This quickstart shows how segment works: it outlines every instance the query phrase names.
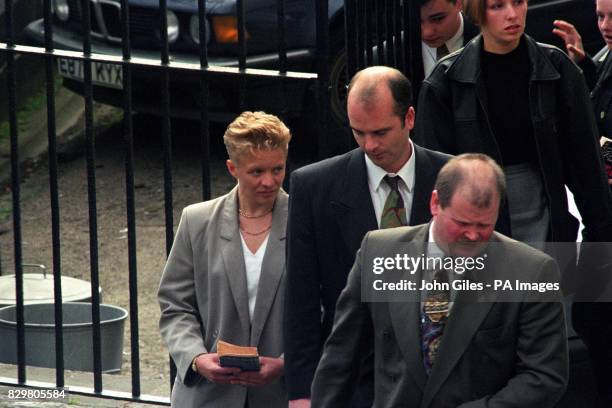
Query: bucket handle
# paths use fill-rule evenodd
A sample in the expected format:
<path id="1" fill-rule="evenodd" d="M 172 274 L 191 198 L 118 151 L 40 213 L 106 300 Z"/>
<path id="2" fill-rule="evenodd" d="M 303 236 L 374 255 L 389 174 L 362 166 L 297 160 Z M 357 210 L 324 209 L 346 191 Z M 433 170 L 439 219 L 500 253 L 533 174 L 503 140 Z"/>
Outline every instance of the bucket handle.
<path id="1" fill-rule="evenodd" d="M 37 268 L 42 269 L 42 271 L 44 279 L 48 278 L 47 277 L 47 269 L 45 265 L 43 264 L 36 264 L 24 263 L 23 262 L 22 267 L 33 268 Z"/>

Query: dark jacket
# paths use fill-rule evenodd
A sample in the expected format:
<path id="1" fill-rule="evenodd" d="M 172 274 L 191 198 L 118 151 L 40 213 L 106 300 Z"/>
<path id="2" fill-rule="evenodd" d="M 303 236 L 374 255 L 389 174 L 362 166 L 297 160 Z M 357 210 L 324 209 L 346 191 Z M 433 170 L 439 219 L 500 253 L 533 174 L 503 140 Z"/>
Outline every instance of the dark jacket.
<path id="1" fill-rule="evenodd" d="M 565 185 L 570 187 L 585 225 L 585 241 L 612 241 L 612 200 L 604 173 L 595 123 L 584 78 L 580 70 L 562 51 L 555 47 L 538 43 L 525 34 L 531 66 L 529 89 L 529 104 L 537 150 L 538 165 L 542 175 L 551 217 L 550 241 L 559 242 L 575 242 L 579 222 L 568 212 Z M 483 37 L 479 35 L 459 51 L 440 61 L 430 76 L 424 81 L 419 97 L 417 113 L 415 142 L 430 148 L 453 154 L 472 152 L 486 153 L 503 166 L 499 149 L 488 122 L 486 92 L 480 73 L 480 62 Z M 507 205 L 499 216 L 497 231 L 511 235 Z"/>
<path id="2" fill-rule="evenodd" d="M 285 341 L 285 379 L 290 400 L 309 397 L 312 379 L 322 353 L 323 345 L 331 330 L 337 299 L 344 286 L 362 239 L 367 232 L 378 228 L 376 217 L 369 190 L 364 155 L 362 149 L 355 149 L 347 153 L 301 168 L 292 172 L 287 237 L 287 275 L 284 337 Z M 429 200 L 438 171 L 448 160 L 449 156 L 414 145 L 415 163 L 415 182 L 413 202 L 409 221 L 410 225 L 424 223 L 430 219 Z M 362 374 L 362 379 L 357 389 L 361 394 L 362 406 L 370 406 L 373 381 Z"/>
<path id="3" fill-rule="evenodd" d="M 583 59 L 579 65 L 583 70 L 588 85 L 591 90 L 591 100 L 594 108 L 595 118 L 600 136 L 604 136 L 608 138 L 612 138 L 612 57 L 606 46 L 595 55 L 592 59 L 588 57 Z"/>

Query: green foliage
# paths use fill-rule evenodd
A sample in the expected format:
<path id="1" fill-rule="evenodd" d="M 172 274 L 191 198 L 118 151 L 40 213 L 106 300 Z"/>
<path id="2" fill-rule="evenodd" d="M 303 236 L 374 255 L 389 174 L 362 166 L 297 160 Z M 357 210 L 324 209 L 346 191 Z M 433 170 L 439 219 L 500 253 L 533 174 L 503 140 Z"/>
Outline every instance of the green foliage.
<path id="1" fill-rule="evenodd" d="M 26 99 L 22 105 L 18 108 L 17 113 L 18 135 L 28 130 L 31 122 L 30 121 L 33 113 L 42 109 L 46 106 L 46 88 L 42 87 L 38 93 Z M 8 120 L 0 122 L 0 144 L 8 143 L 10 136 L 10 125 Z M 54 79 L 54 86 L 56 93 L 62 84 L 62 80 L 61 76 L 57 75 Z"/>

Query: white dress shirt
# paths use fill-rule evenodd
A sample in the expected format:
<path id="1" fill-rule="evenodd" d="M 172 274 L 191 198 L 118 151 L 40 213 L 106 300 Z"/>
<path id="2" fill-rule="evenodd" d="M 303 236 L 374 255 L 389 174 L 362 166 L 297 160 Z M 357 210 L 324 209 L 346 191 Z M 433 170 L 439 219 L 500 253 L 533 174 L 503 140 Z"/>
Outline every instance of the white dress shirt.
<path id="1" fill-rule="evenodd" d="M 422 42 L 422 55 L 424 71 L 425 77 L 428 77 L 433 69 L 437 61 L 437 49 L 429 47 L 426 43 Z M 461 13 L 459 13 L 460 21 L 460 25 L 458 30 L 453 37 L 452 37 L 445 43 L 450 53 L 451 53 L 459 49 L 463 46 L 463 42 L 464 22 L 463 17 Z"/>
<path id="2" fill-rule="evenodd" d="M 415 160 L 414 147 L 410 140 L 412 154 L 408 160 L 397 173 L 388 173 L 383 169 L 374 164 L 366 154 L 365 159 L 370 194 L 374 208 L 379 229 L 380 227 L 380 221 L 386 200 L 391 190 L 389 186 L 384 180 L 385 175 L 401 177 L 398 183 L 398 189 L 403 200 L 406 211 L 406 218 L 409 223 L 412 205 L 415 181 Z"/>

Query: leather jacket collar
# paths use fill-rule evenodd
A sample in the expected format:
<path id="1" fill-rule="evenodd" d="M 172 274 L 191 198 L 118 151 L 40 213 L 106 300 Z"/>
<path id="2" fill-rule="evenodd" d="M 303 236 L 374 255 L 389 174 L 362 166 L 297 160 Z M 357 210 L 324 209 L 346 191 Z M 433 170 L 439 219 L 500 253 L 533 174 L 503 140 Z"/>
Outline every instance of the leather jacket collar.
<path id="1" fill-rule="evenodd" d="M 476 84 L 480 76 L 481 67 L 480 63 L 482 44 L 482 34 L 479 34 L 467 44 L 462 51 L 457 51 L 458 55 L 455 59 L 449 59 L 450 64 L 447 71 L 447 76 L 452 80 L 463 83 L 471 83 Z M 532 38 L 524 33 L 524 40 L 526 41 L 530 62 L 531 60 L 531 81 L 548 80 L 556 80 L 560 78 L 560 74 L 547 57 L 543 53 Z M 551 47 L 544 44 L 538 44 L 544 47 Z"/>

